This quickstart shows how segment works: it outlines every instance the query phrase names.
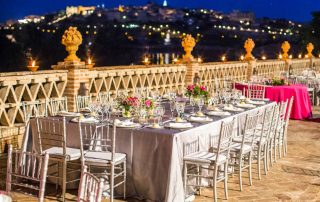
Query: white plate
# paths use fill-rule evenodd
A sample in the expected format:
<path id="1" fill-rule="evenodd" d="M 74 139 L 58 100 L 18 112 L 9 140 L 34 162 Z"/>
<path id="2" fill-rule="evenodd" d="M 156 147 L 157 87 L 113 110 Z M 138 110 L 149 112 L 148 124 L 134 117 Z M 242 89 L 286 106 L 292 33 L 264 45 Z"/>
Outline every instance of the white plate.
<path id="1" fill-rule="evenodd" d="M 257 107 L 255 105 L 249 104 L 239 104 L 239 103 L 235 106 L 243 108 L 250 108 L 251 109 Z"/>
<path id="2" fill-rule="evenodd" d="M 248 100 L 250 101 L 247 101 L 247 103 L 257 105 L 263 105 L 267 103 L 265 101 L 261 101 L 255 100 L 257 101 L 252 100 Z"/>
<path id="3" fill-rule="evenodd" d="M 176 129 L 182 129 L 191 128 L 194 126 L 190 123 L 176 123 L 172 122 L 168 124 L 165 126 L 171 128 Z"/>
<path id="4" fill-rule="evenodd" d="M 251 98 L 251 100 L 256 101 L 270 101 L 270 99 L 268 98 Z"/>
<path id="5" fill-rule="evenodd" d="M 224 111 L 210 111 L 206 112 L 207 115 L 216 116 L 228 116 L 232 115 L 228 112 Z"/>
<path id="6" fill-rule="evenodd" d="M 204 123 L 213 121 L 214 120 L 210 118 L 205 116 L 206 117 L 202 117 L 192 116 L 189 118 L 189 121 L 194 122 Z"/>

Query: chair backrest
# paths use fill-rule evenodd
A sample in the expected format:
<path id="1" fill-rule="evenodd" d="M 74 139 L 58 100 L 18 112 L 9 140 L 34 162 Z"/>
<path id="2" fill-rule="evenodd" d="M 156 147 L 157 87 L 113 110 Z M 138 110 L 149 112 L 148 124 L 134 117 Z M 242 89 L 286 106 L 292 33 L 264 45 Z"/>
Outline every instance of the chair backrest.
<path id="1" fill-rule="evenodd" d="M 242 132 L 241 150 L 240 152 L 243 153 L 244 149 L 244 144 L 249 142 L 252 147 L 253 145 L 256 133 L 256 129 L 257 129 L 258 122 L 260 118 L 263 114 L 262 112 L 258 112 L 258 113 L 251 115 L 247 114 L 245 119 L 245 123 L 244 128 Z"/>
<path id="2" fill-rule="evenodd" d="M 78 191 L 78 197 L 77 201 L 80 202 L 99 202 L 102 200 L 102 196 L 104 184 L 104 179 L 100 179 L 100 180 L 92 174 L 88 172 L 87 171 L 87 166 L 85 166 L 81 174 L 81 178 Z"/>
<path id="3" fill-rule="evenodd" d="M 75 99 L 76 103 L 76 108 L 78 113 L 79 112 L 87 107 L 88 107 L 88 106 L 92 101 L 91 96 L 82 96 L 76 95 Z"/>
<path id="4" fill-rule="evenodd" d="M 288 102 L 288 100 L 284 101 L 283 100 L 280 104 L 279 115 L 279 121 L 282 122 L 278 124 L 284 123 L 286 117 Z"/>
<path id="5" fill-rule="evenodd" d="M 22 102 L 22 106 L 24 114 L 24 117 L 25 123 L 28 123 L 30 119 L 30 118 L 41 117 L 45 117 L 48 115 L 47 112 L 48 103 L 46 99 L 45 101 L 24 101 Z"/>
<path id="6" fill-rule="evenodd" d="M 259 143 L 262 143 L 262 139 L 264 138 L 268 139 L 270 137 L 270 133 L 271 127 L 273 123 L 273 115 L 275 110 L 275 106 L 270 107 L 266 108 L 264 112 L 262 126 L 260 135 L 260 139 Z"/>
<path id="7" fill-rule="evenodd" d="M 103 103 L 104 103 L 109 101 L 111 97 L 110 92 L 101 92 L 98 94 L 97 101 Z"/>
<path id="8" fill-rule="evenodd" d="M 36 118 L 36 121 L 38 136 L 40 153 L 43 153 L 44 151 L 53 147 L 58 147 L 62 148 L 63 154 L 64 155 L 66 155 L 66 121 L 65 117 L 59 118 L 45 117 L 47 118 Z"/>
<path id="9" fill-rule="evenodd" d="M 265 87 L 266 87 L 265 85 L 249 84 L 248 85 L 248 90 L 247 97 L 250 98 L 262 99 L 265 98 Z"/>
<path id="10" fill-rule="evenodd" d="M 228 158 L 229 155 L 232 142 L 234 126 L 235 124 L 235 118 L 232 119 L 234 120 L 227 122 L 222 121 L 221 125 L 218 143 L 216 153 L 216 161 L 214 162 L 219 162 L 220 157 L 221 155 L 225 155 Z M 215 136 L 211 136 L 210 139 L 210 147 L 215 147 L 214 142 Z"/>
<path id="11" fill-rule="evenodd" d="M 116 132 L 116 128 L 115 126 L 111 127 L 107 124 L 88 124 L 79 122 L 78 129 L 79 127 L 80 141 L 81 146 L 80 147 L 82 162 L 84 162 L 84 152 L 86 151 L 103 152 L 108 151 L 112 153 L 111 156 L 111 161 L 113 161 L 115 156 L 115 144 Z"/>
<path id="12" fill-rule="evenodd" d="M 11 191 L 13 186 L 21 188 L 33 189 L 34 190 L 39 191 L 38 197 L 40 202 L 44 201 L 45 187 L 46 183 L 49 154 L 39 154 L 27 152 L 13 150 L 11 145 L 9 145 L 9 149 L 7 163 L 7 172 L 6 189 L 9 194 Z M 25 159 L 22 162 L 21 159 Z"/>
<path id="13" fill-rule="evenodd" d="M 184 143 L 183 148 L 183 155 L 185 156 L 190 154 L 195 153 L 199 151 L 199 138 L 195 139 L 197 140 L 193 140 L 189 142 Z"/>
<path id="14" fill-rule="evenodd" d="M 63 97 L 61 98 L 51 98 L 50 101 L 50 114 L 53 116 L 57 115 L 58 112 L 63 111 L 68 111 L 67 102 L 67 97 Z"/>
<path id="15" fill-rule="evenodd" d="M 286 126 L 288 126 L 289 121 L 291 114 L 293 104 L 294 98 L 293 96 L 292 96 L 289 101 L 285 117 Z"/>

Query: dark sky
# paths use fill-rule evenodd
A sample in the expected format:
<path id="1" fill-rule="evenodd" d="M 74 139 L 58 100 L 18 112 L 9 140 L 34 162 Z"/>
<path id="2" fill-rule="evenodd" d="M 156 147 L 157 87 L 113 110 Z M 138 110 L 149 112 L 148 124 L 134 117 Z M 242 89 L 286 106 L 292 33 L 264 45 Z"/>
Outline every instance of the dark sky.
<path id="1" fill-rule="evenodd" d="M 320 10 L 320 0 L 167 0 L 169 5 L 175 7 L 204 8 L 208 8 L 225 12 L 228 12 L 237 9 L 245 11 L 254 11 L 257 17 L 285 18 L 297 21 L 309 21 L 311 18 L 310 12 L 317 10 Z M 16 19 L 27 15 L 36 14 L 43 14 L 45 13 L 63 9 L 68 5 L 95 5 L 104 3 L 108 7 L 114 7 L 120 4 L 129 5 L 140 5 L 146 3 L 148 0 L 0 0 L 1 11 L 0 14 L 0 22 L 10 19 Z M 162 4 L 162 0 L 155 0 L 157 2 Z"/>

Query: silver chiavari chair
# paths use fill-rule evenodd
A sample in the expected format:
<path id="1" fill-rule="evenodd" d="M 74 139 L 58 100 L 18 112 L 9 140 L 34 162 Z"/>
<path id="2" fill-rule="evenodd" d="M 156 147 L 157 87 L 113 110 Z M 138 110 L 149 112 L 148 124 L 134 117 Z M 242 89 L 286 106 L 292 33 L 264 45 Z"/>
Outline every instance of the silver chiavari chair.
<path id="1" fill-rule="evenodd" d="M 240 189 L 242 192 L 242 173 L 244 169 L 248 168 L 249 174 L 249 179 L 250 187 L 252 184 L 252 165 L 253 151 L 255 136 L 257 131 L 258 121 L 260 119 L 261 113 L 256 113 L 258 114 L 250 115 L 246 115 L 244 127 L 240 136 L 233 139 L 234 143 L 234 144 L 231 149 L 231 154 L 232 162 L 229 164 L 232 166 L 233 170 L 237 170 L 239 174 L 239 179 Z"/>
<path id="2" fill-rule="evenodd" d="M 279 113 L 278 122 L 276 128 L 276 129 L 273 146 L 274 154 L 274 162 L 276 162 L 277 158 L 277 151 L 280 159 L 282 157 L 281 148 L 282 150 L 282 145 L 281 140 L 282 142 L 282 135 L 285 128 L 285 121 L 287 109 L 288 104 L 288 100 L 284 101 L 286 102 L 282 102 L 278 104 L 279 106 Z"/>
<path id="3" fill-rule="evenodd" d="M 280 143 L 282 144 L 283 156 L 285 156 L 287 152 L 287 132 L 290 118 L 293 104 L 294 98 L 293 96 L 292 96 L 289 101 L 285 117 L 285 121 L 284 128 L 282 131 L 283 133 L 281 134 Z"/>
<path id="4" fill-rule="evenodd" d="M 198 139 L 194 141 L 184 144 L 184 185 L 185 195 L 187 195 L 187 188 L 190 186 L 198 188 L 200 194 L 200 188 L 205 186 L 202 183 L 202 179 L 208 179 L 213 185 L 214 197 L 214 201 L 217 201 L 217 182 L 224 181 L 225 198 L 228 199 L 228 189 L 227 185 L 228 177 L 228 169 L 229 155 L 232 142 L 232 137 L 235 120 L 234 118 L 232 121 L 226 122 L 222 122 L 218 142 L 216 141 L 217 137 L 213 136 L 209 137 L 209 145 L 210 149 L 207 151 L 201 151 L 199 148 L 199 141 Z M 201 170 L 207 170 L 213 172 L 213 174 L 205 175 Z M 196 178 L 196 184 L 189 183 L 189 178 Z"/>
<path id="5" fill-rule="evenodd" d="M 67 102 L 67 97 L 63 97 L 61 98 L 51 98 L 49 102 L 50 115 L 53 116 L 57 115 L 58 112 L 64 111 L 68 111 Z"/>
<path id="6" fill-rule="evenodd" d="M 315 93 L 316 95 L 315 89 L 311 84 L 308 78 L 304 77 L 297 77 L 297 83 L 300 84 L 301 84 L 307 87 L 307 90 L 310 96 L 311 102 L 313 105 L 315 102 Z"/>
<path id="7" fill-rule="evenodd" d="M 82 96 L 76 95 L 75 99 L 76 101 L 76 106 L 77 112 L 79 112 L 87 108 L 92 101 L 92 100 L 91 96 Z M 99 94 L 98 97 L 99 99 Z"/>
<path id="8" fill-rule="evenodd" d="M 270 130 L 270 135 L 268 141 L 268 147 L 267 156 L 268 160 L 267 165 L 267 170 L 269 170 L 269 165 L 273 166 L 273 160 L 274 154 L 273 156 L 274 148 L 274 144 L 276 136 L 278 126 L 280 110 L 280 106 L 278 104 L 276 105 L 275 105 L 273 114 L 272 118 L 272 122 Z"/>
<path id="9" fill-rule="evenodd" d="M 99 179 L 95 176 L 87 171 L 87 166 L 85 166 L 81 174 L 81 178 L 78 191 L 78 197 L 77 201 L 80 202 L 101 202 L 102 198 L 103 189 L 104 185 L 104 180 L 103 178 Z"/>
<path id="10" fill-rule="evenodd" d="M 69 165 L 80 165 L 80 162 L 79 162 L 81 155 L 80 149 L 73 148 L 67 147 L 66 128 L 66 121 L 65 117 L 59 118 L 45 117 L 47 118 L 36 118 L 37 131 L 38 135 L 38 147 L 39 145 L 38 151 L 40 154 L 47 153 L 50 158 L 50 162 L 54 162 L 48 166 L 51 167 L 56 167 L 56 173 L 49 173 L 48 177 L 56 179 L 56 186 L 62 185 L 62 201 L 65 201 L 66 185 L 72 182 L 78 181 L 80 179 L 67 180 L 67 174 L 70 179 L 72 173 L 79 173 L 81 169 L 73 169 L 66 167 Z M 59 171 L 62 166 L 62 177 Z"/>
<path id="11" fill-rule="evenodd" d="M 254 99 L 264 99 L 265 97 L 265 87 L 267 86 L 263 85 L 253 84 L 248 84 L 247 95 L 245 95 L 249 98 Z"/>
<path id="12" fill-rule="evenodd" d="M 25 152 L 12 149 L 12 145 L 9 145 L 9 148 L 7 164 L 7 170 L 6 189 L 7 193 L 10 193 L 13 187 L 30 189 L 38 191 L 38 201 L 43 202 L 45 193 L 46 181 L 48 167 L 49 155 L 45 153 L 43 154 L 38 154 L 29 152 Z M 22 162 L 21 159 L 25 159 Z"/>
<path id="13" fill-rule="evenodd" d="M 270 135 L 271 127 L 273 123 L 273 119 L 274 107 L 272 106 L 273 107 L 268 107 L 264 112 L 262 118 L 262 123 L 261 128 L 257 127 L 257 136 L 255 139 L 255 147 L 254 145 L 255 159 L 257 160 L 258 178 L 261 179 L 261 172 L 260 165 L 262 159 L 264 163 L 264 171 L 265 175 L 267 174 L 268 154 L 268 141 L 270 137 Z"/>
<path id="14" fill-rule="evenodd" d="M 110 200 L 113 201 L 114 195 L 114 188 L 123 185 L 123 197 L 126 198 L 126 154 L 122 153 L 116 153 L 115 151 L 116 143 L 115 145 L 116 135 L 116 126 L 111 127 L 107 124 L 103 125 L 91 124 L 86 124 L 79 122 L 79 126 L 81 147 L 81 157 L 82 167 L 87 166 L 90 171 L 93 167 L 95 171 L 94 175 L 101 177 L 106 179 L 105 182 L 109 182 L 109 188 L 103 192 L 107 194 L 110 193 Z M 103 170 L 100 172 L 97 170 Z M 116 180 L 117 184 L 114 184 Z"/>
<path id="15" fill-rule="evenodd" d="M 29 122 L 31 118 L 42 117 L 47 117 L 48 115 L 48 104 L 47 100 L 43 100 L 45 101 L 23 101 L 22 104 L 23 111 L 24 115 L 25 129 L 25 133 L 23 137 L 22 143 L 22 147 L 21 149 L 22 151 L 26 151 L 27 144 L 29 135 L 30 122 Z M 34 149 L 31 150 L 34 151 Z M 34 145 L 33 143 L 32 146 Z"/>

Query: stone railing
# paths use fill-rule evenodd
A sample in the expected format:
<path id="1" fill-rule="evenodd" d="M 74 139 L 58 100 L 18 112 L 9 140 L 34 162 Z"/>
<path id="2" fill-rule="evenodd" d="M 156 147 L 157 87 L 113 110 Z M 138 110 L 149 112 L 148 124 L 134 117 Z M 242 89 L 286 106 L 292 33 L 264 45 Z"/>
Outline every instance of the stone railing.
<path id="1" fill-rule="evenodd" d="M 68 107 L 70 111 L 75 111 L 75 97 L 78 93 L 81 83 L 84 83 L 90 94 L 95 98 L 100 92 L 109 92 L 114 95 L 118 91 L 123 89 L 129 92 L 134 92 L 136 88 L 141 88 L 151 90 L 158 90 L 163 94 L 167 89 L 181 92 L 185 88 L 186 84 L 193 83 L 195 77 L 197 76 L 201 83 L 213 89 L 225 87 L 225 80 L 239 81 L 246 80 L 253 74 L 268 77 L 277 76 L 281 72 L 289 69 L 295 73 L 298 73 L 310 67 L 310 59 L 296 59 L 288 61 L 274 60 L 243 62 L 236 61 L 230 62 L 204 63 L 193 62 L 186 64 L 156 65 L 149 65 L 101 67 L 90 69 L 89 70 L 83 62 L 79 67 L 71 67 L 65 70 L 52 70 L 33 72 L 26 72 L 4 73 L 0 74 L 0 152 L 3 151 L 3 145 L 12 143 L 20 146 L 21 135 L 24 131 L 24 116 L 22 106 L 22 101 L 35 101 L 39 100 L 44 101 L 53 98 L 60 98 L 64 96 L 68 96 Z M 320 70 L 320 59 L 313 57 L 312 62 L 314 69 Z"/>
<path id="2" fill-rule="evenodd" d="M 38 100 L 44 101 L 53 98 L 59 98 L 64 96 L 64 92 L 67 82 L 67 78 L 68 70 L 48 70 L 46 71 L 39 71 L 34 73 L 30 72 L 1 73 L 0 76 L 0 153 L 3 149 L 4 143 L 19 144 L 21 138 L 18 136 L 24 132 L 24 116 L 22 106 L 22 101 L 31 102 Z"/>
<path id="3" fill-rule="evenodd" d="M 151 91 L 152 90 L 157 90 L 161 93 L 164 93 L 167 89 L 176 91 L 176 90 L 180 91 L 184 86 L 185 77 L 186 73 L 186 65 L 164 65 L 160 66 L 156 65 L 148 66 L 141 66 L 131 66 L 109 67 L 100 67 L 88 72 L 89 84 L 89 92 L 92 96 L 96 97 L 98 93 L 105 92 L 109 92 L 114 95 L 117 91 L 121 90 L 125 90 L 130 93 L 134 92 L 135 89 L 140 88 Z"/>

